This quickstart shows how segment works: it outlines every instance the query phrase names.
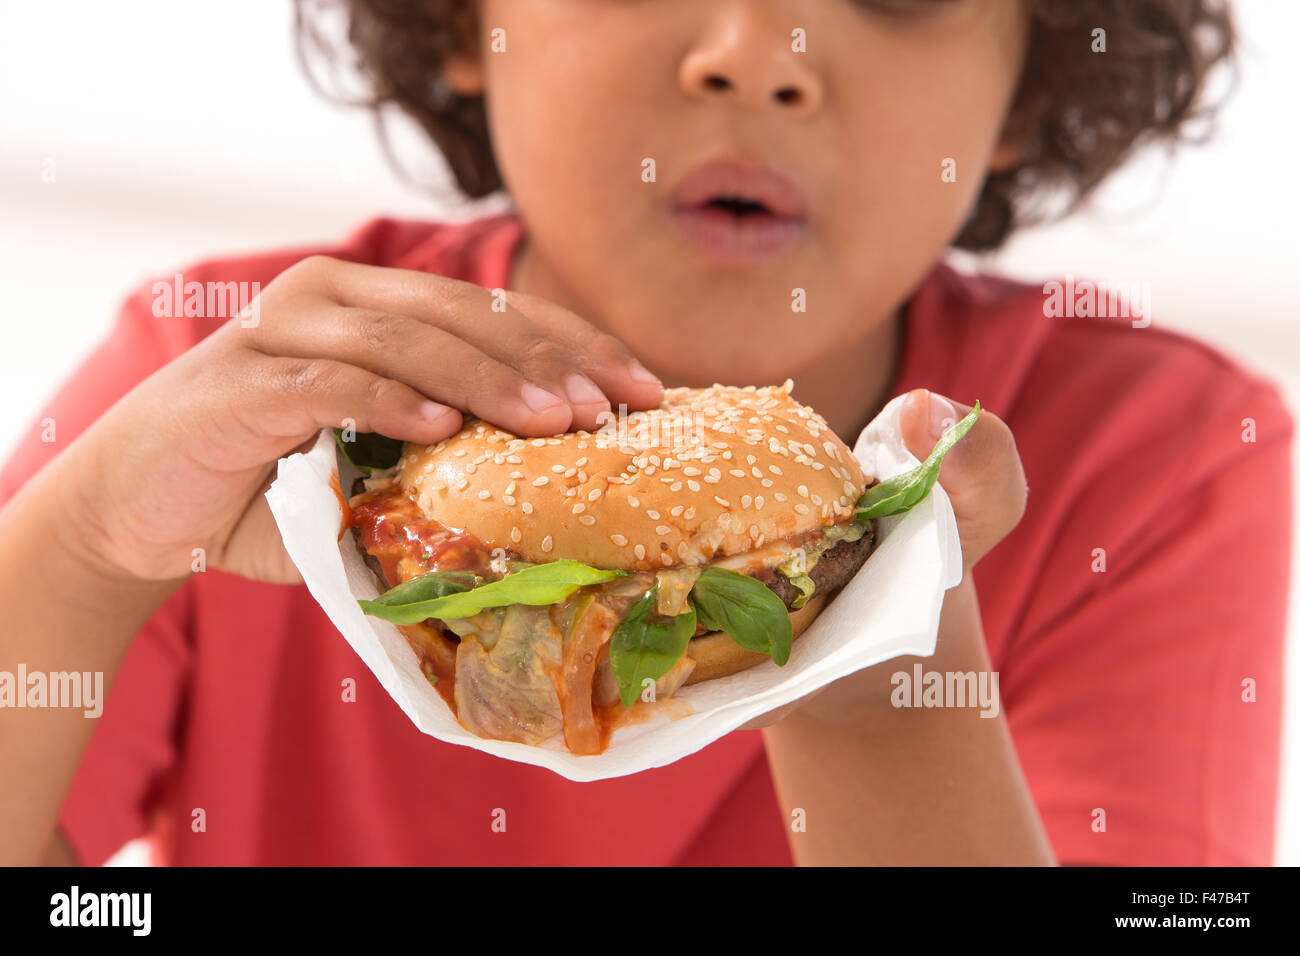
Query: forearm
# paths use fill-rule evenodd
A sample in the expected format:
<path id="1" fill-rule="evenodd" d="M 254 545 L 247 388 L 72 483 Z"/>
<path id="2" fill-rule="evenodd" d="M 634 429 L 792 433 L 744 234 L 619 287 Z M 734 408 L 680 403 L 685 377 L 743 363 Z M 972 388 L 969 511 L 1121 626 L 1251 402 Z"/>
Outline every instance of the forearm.
<path id="1" fill-rule="evenodd" d="M 19 701 L 39 703 L 18 680 L 20 670 L 29 676 L 62 673 L 101 674 L 100 694 L 99 709 L 131 639 L 180 582 L 142 582 L 112 571 L 83 550 L 76 517 L 68 507 L 62 490 L 78 465 L 76 457 L 85 450 L 72 447 L 34 478 L 0 513 L 0 606 L 5 607 L 5 622 L 0 634 L 0 676 L 11 692 L 0 715 L 0 833 L 0 864 L 35 864 L 43 861 L 66 792 L 96 724 L 83 706 L 53 706 L 52 687 L 45 686 L 45 706 L 16 706 Z"/>
<path id="2" fill-rule="evenodd" d="M 976 672 L 989 670 L 975 593 L 968 574 L 963 584 L 947 593 L 941 618 L 938 649 L 934 658 L 897 658 L 840 681 L 763 733 L 778 795 L 790 827 L 799 808 L 803 829 L 793 828 L 790 835 L 795 861 L 802 865 L 887 865 L 1052 864 L 1054 857 L 1020 767 L 1000 705 L 996 717 L 981 716 L 980 707 L 895 707 L 890 705 L 890 675 L 920 661 L 926 670 Z"/>

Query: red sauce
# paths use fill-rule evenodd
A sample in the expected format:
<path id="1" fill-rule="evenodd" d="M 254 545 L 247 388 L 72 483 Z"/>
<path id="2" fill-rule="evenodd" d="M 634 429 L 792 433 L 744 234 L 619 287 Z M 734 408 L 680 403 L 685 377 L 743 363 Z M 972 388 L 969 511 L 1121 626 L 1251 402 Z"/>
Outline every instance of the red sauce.
<path id="1" fill-rule="evenodd" d="M 356 495 L 345 510 L 347 525 L 357 529 L 363 549 L 378 561 L 390 586 L 403 583 L 430 571 L 470 571 L 484 577 L 492 576 L 490 566 L 491 554 L 483 543 L 467 532 L 446 527 L 424 515 L 409 496 L 395 487 Z M 439 624 L 425 623 L 398 627 L 419 658 L 423 672 L 437 677 L 434 687 L 455 714 L 455 658 L 458 641 L 447 635 Z"/>
<path id="2" fill-rule="evenodd" d="M 339 474 L 335 472 L 331 477 L 330 484 L 331 488 L 338 500 L 342 515 L 342 520 L 337 539 L 340 543 L 348 528 L 352 526 L 352 514 L 347 500 L 341 491 Z"/>
<path id="3" fill-rule="evenodd" d="M 489 550 L 478 538 L 464 531 L 446 527 L 424 515 L 412 499 L 395 485 L 391 488 L 357 495 L 351 502 L 350 525 L 358 529 L 362 547 L 379 561 L 388 582 L 394 586 L 431 571 L 470 571 L 485 577 L 491 576 Z"/>

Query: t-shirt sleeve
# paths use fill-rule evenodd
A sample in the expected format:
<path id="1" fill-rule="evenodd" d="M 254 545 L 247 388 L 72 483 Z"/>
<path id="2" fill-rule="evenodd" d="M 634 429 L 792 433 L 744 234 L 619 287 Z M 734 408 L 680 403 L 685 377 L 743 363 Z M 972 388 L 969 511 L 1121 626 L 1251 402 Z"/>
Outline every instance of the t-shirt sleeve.
<path id="1" fill-rule="evenodd" d="M 1281 731 L 1284 641 L 1290 561 L 1292 421 L 1275 388 L 1236 372 L 1208 385 L 1092 476 L 1063 517 L 1035 591 L 1070 596 L 1045 614 L 1034 610 L 1001 657 L 1001 686 L 1007 717 L 1025 772 L 1060 863 L 1097 865 L 1267 865 L 1272 861 Z"/>
<path id="2" fill-rule="evenodd" d="M 183 587 L 150 618 L 127 652 L 62 808 L 59 822 L 81 864 L 100 865 L 130 839 L 145 834 L 153 806 L 163 789 L 175 755 L 175 728 L 190 658 L 186 629 L 187 587 Z M 146 284 L 124 302 L 110 334 L 55 394 L 19 441 L 0 475 L 0 506 L 8 502 L 25 482 L 138 382 L 188 346 L 189 326 L 182 320 L 157 319 L 152 315 L 150 285 Z"/>

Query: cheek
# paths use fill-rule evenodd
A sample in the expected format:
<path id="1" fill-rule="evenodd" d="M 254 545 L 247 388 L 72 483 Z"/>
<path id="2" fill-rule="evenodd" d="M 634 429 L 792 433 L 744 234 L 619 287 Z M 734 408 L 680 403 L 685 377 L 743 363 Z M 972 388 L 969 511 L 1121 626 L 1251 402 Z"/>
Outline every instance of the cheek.
<path id="1" fill-rule="evenodd" d="M 614 217 L 626 202 L 628 187 L 639 182 L 639 164 L 647 149 L 645 129 L 654 127 L 637 101 L 645 89 L 637 71 L 616 53 L 627 46 L 626 37 L 619 41 L 617 21 L 596 28 L 573 15 L 586 8 L 582 4 L 541 2 L 530 14 L 514 14 L 507 29 L 508 55 L 487 54 L 488 122 L 498 167 L 517 206 L 537 226 L 559 214 L 566 216 L 566 228 L 582 228 L 595 212 Z"/>
<path id="2" fill-rule="evenodd" d="M 918 56 L 906 48 L 883 52 L 872 73 L 847 81 L 855 91 L 844 115 L 855 117 L 844 125 L 846 143 L 843 181 L 856 198 L 851 204 L 861 215 L 842 224 L 853 233 L 838 237 L 846 252 L 861 254 L 866 246 L 880 260 L 874 274 L 915 275 L 942 252 L 960 230 L 975 203 L 996 145 L 1018 73 L 1018 58 L 1003 56 L 1001 34 L 938 53 L 929 50 Z"/>

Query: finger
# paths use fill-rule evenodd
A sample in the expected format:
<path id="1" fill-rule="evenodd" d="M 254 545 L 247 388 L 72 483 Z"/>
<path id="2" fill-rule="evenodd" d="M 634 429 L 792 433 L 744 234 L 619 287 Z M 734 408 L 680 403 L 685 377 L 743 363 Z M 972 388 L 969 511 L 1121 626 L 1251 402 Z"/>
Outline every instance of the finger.
<path id="1" fill-rule="evenodd" d="M 406 315 L 455 335 L 498 361 L 516 367 L 536 385 L 569 401 L 574 417 L 574 427 L 594 429 L 601 414 L 610 410 L 610 400 L 584 370 L 584 364 L 572 350 L 549 339 L 546 334 L 523 313 L 475 284 L 414 271 L 329 260 L 329 265 L 319 268 L 315 287 L 340 304 L 377 312 Z"/>
<path id="2" fill-rule="evenodd" d="M 954 512 L 962 526 L 962 540 L 968 563 L 972 563 L 1014 528 L 1023 515 L 1027 501 L 1027 483 L 1013 434 L 1005 422 L 982 406 L 978 420 L 966 435 L 951 448 L 941 464 L 939 480 L 951 500 Z M 946 429 L 970 413 L 971 407 L 924 389 L 916 389 L 907 396 L 900 410 L 900 426 L 904 440 L 912 454 L 923 460 Z"/>
<path id="3" fill-rule="evenodd" d="M 463 422 L 458 410 L 433 401 L 403 383 L 336 360 L 258 356 L 253 362 L 252 395 L 238 395 L 240 411 L 237 420 L 245 422 L 251 431 L 268 439 L 300 439 L 323 428 L 354 426 L 358 432 L 377 432 L 399 440 L 431 445 L 458 432 Z"/>
<path id="4" fill-rule="evenodd" d="M 574 409 L 553 384 L 548 388 L 531 379 L 535 377 L 563 380 L 560 372 L 529 377 L 517 368 L 497 360 L 451 332 L 408 316 L 337 305 L 322 299 L 316 309 L 302 300 L 294 307 L 301 317 L 265 324 L 258 342 L 259 348 L 275 356 L 339 361 L 403 383 L 444 405 L 459 408 L 522 435 L 550 435 L 565 431 L 573 424 Z M 610 407 L 594 384 L 589 385 L 597 400 L 582 412 L 594 428 L 595 416 Z"/>
<path id="5" fill-rule="evenodd" d="M 664 387 L 659 378 L 643 366 L 619 339 L 602 331 L 572 312 L 540 297 L 513 291 L 506 291 L 506 302 L 527 317 L 553 340 L 575 356 L 580 368 L 597 383 L 612 403 L 624 403 L 633 411 L 658 407 L 662 403 Z"/>

